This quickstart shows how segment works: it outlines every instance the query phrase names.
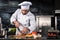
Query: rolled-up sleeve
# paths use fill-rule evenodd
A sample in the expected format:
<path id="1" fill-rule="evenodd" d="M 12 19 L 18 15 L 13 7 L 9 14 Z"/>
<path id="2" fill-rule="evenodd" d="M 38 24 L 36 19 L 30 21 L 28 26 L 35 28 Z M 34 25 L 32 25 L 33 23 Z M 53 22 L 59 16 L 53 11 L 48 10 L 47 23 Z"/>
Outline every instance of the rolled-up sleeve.
<path id="1" fill-rule="evenodd" d="M 35 16 L 33 14 L 30 18 L 30 26 L 28 28 L 30 29 L 30 33 L 32 33 L 36 28 Z"/>
<path id="2" fill-rule="evenodd" d="M 13 13 L 10 19 L 11 24 L 14 25 L 13 23 L 16 19 L 16 16 L 19 10 L 18 8 L 15 12 L 16 13 Z"/>

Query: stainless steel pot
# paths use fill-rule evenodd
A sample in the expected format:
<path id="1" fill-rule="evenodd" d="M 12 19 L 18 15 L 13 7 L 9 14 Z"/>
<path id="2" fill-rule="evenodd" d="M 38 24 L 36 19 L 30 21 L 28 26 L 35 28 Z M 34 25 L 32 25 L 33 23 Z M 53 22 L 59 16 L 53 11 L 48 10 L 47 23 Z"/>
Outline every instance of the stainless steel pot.
<path id="1" fill-rule="evenodd" d="M 4 36 L 5 34 L 5 30 L 3 29 L 1 30 L 0 31 L 0 36 Z"/>

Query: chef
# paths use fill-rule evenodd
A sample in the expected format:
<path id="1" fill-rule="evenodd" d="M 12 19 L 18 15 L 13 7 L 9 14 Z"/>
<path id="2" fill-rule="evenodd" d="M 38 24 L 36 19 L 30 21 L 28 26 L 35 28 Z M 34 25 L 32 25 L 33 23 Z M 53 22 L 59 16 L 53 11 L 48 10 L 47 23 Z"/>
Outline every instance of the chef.
<path id="1" fill-rule="evenodd" d="M 22 7 L 20 8 L 22 9 L 18 9 L 14 12 L 16 13 L 13 13 L 10 19 L 12 25 L 15 25 L 16 29 L 16 35 L 27 34 L 29 34 L 33 32 L 36 28 L 35 20 L 35 16 L 29 11 L 30 5 L 32 5 L 32 3 L 27 1 L 25 1 L 17 5 Z"/>

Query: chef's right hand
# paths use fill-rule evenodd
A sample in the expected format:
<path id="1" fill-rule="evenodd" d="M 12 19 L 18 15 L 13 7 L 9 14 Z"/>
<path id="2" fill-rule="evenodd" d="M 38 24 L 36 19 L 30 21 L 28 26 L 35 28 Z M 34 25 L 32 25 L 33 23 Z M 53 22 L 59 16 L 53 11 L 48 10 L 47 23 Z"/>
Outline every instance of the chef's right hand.
<path id="1" fill-rule="evenodd" d="M 17 29 L 20 25 L 18 21 L 14 21 L 14 24 Z"/>

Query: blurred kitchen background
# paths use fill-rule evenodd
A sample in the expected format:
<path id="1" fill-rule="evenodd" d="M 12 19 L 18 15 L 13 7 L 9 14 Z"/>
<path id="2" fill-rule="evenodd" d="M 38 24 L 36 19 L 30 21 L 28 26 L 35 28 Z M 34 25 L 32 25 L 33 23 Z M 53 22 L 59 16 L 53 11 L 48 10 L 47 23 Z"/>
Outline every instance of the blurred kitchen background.
<path id="1" fill-rule="evenodd" d="M 49 16 L 48 18 L 46 17 L 45 18 L 49 19 L 49 21 L 51 21 L 51 19 L 49 19 L 50 18 L 50 16 L 54 16 L 54 1 L 53 0 L 35 0 L 33 1 L 33 0 L 26 0 L 26 1 L 31 1 L 34 4 L 32 5 L 30 10 L 36 16 L 36 18 L 38 18 L 38 15 L 40 17 L 40 15 L 44 15 L 44 16 L 46 15 Z M 0 0 L 0 16 L 2 18 L 2 24 L 4 24 L 4 25 L 9 25 L 10 24 L 10 21 L 9 21 L 10 17 L 15 11 L 17 8 L 20 8 L 18 5 L 19 3 L 23 2 L 24 0 Z M 44 18 L 43 16 L 42 18 Z M 48 20 L 47 20 L 48 21 Z"/>
<path id="2" fill-rule="evenodd" d="M 60 21 L 59 18 L 60 20 L 60 16 L 56 17 L 58 16 L 55 16 L 55 11 L 57 8 L 55 10 L 55 1 L 53 0 L 0 0 L 0 15 L 1 21 L 0 19 L 0 24 L 2 24 L 2 27 L 7 29 L 8 30 L 10 28 L 14 28 L 16 27 L 10 24 L 10 19 L 11 15 L 15 12 L 17 8 L 21 8 L 17 5 L 20 3 L 24 1 L 31 1 L 33 5 L 31 6 L 30 11 L 35 15 L 36 19 L 37 30 L 35 31 L 40 32 L 47 29 L 48 31 L 44 31 L 47 33 L 49 31 L 50 32 L 51 31 L 55 32 L 53 31 L 58 30 L 59 32 L 60 28 L 60 24 L 59 26 L 60 22 Z M 57 23 L 58 21 L 59 21 L 59 23 Z M 44 28 L 44 29 L 43 30 L 43 28 Z M 48 30 L 48 29 L 49 29 L 50 30 Z"/>

